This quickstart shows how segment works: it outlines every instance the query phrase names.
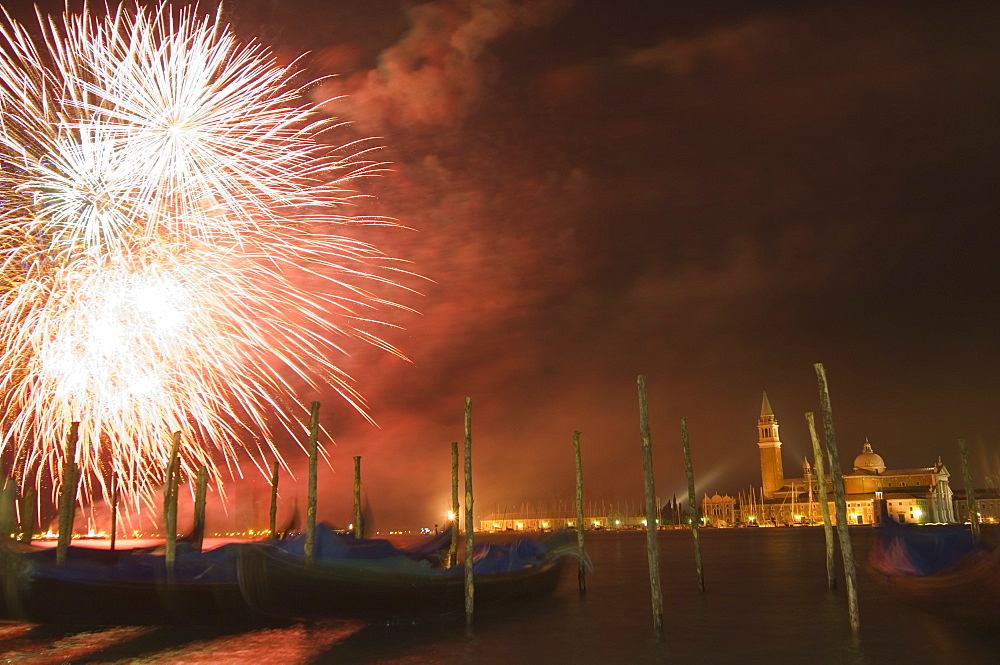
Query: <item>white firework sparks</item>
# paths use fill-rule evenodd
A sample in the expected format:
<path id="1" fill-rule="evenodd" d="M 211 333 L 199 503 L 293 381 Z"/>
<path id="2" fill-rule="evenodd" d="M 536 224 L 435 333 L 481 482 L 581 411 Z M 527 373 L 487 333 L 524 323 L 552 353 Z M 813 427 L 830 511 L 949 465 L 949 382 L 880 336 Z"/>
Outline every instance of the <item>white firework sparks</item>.
<path id="1" fill-rule="evenodd" d="M 19 472 L 40 486 L 51 478 L 57 491 L 69 422 L 80 421 L 81 499 L 108 494 L 111 478 L 118 478 L 133 506 L 150 497 L 162 477 L 172 431 L 183 430 L 182 469 L 189 473 L 206 464 L 217 483 L 226 464 L 237 469 L 247 431 L 268 440 L 270 417 L 295 431 L 291 380 L 331 387 L 364 413 L 364 402 L 338 364 L 344 340 L 360 339 L 398 354 L 393 347 L 368 331 L 389 303 L 370 291 L 371 284 L 391 284 L 397 263 L 375 248 L 336 232 L 339 224 L 389 222 L 351 219 L 340 212 L 347 197 L 344 181 L 379 170 L 359 152 L 346 158 L 316 138 L 336 125 L 304 103 L 295 69 L 279 66 L 266 47 L 240 44 L 214 16 L 162 6 L 156 10 L 118 8 L 102 18 L 86 13 L 39 20 L 41 37 L 36 37 L 8 16 L 0 28 L 0 201 L 0 335 L 0 397 L 5 416 L 2 446 L 16 457 Z M 307 275 L 315 288 L 298 287 L 295 275 Z M 264 451 L 257 448 L 249 458 L 259 465 Z"/>

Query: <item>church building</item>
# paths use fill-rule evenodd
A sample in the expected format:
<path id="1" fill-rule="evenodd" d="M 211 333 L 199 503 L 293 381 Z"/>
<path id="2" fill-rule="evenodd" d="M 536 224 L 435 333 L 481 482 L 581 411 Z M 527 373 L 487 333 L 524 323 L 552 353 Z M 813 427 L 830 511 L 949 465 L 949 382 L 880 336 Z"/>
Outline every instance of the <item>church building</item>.
<path id="1" fill-rule="evenodd" d="M 890 518 L 901 523 L 925 523 L 954 522 L 953 496 L 949 484 L 950 474 L 940 459 L 931 467 L 889 469 L 867 439 L 854 459 L 852 471 L 843 475 L 848 520 L 850 524 L 872 524 L 879 520 L 879 503 L 884 501 Z M 764 526 L 822 523 L 817 480 L 808 459 L 803 460 L 801 478 L 785 478 L 778 423 L 765 391 L 757 424 L 762 486 L 739 498 L 738 517 L 743 523 Z M 836 520 L 831 479 L 827 468 L 826 479 L 828 504 L 831 519 Z"/>

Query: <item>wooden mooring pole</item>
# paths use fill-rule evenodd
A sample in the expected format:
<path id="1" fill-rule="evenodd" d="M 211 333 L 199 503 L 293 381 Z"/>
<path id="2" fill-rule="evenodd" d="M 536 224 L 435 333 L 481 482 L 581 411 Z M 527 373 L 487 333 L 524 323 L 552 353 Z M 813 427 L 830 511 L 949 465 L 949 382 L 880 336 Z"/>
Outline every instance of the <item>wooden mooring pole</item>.
<path id="1" fill-rule="evenodd" d="M 837 529 L 843 561 L 849 608 L 850 624 L 853 633 L 858 634 L 860 627 L 856 566 L 847 521 L 845 492 L 835 435 L 829 391 L 824 367 L 822 363 L 815 363 L 814 367 L 818 380 L 821 405 L 823 413 L 825 438 L 830 461 L 835 503 Z"/>
<path id="2" fill-rule="evenodd" d="M 980 538 L 980 526 L 978 509 L 969 461 L 969 455 L 967 443 L 965 437 L 959 437 L 958 442 L 960 452 L 964 481 L 966 488 L 967 507 L 970 521 L 970 527 L 973 538 L 978 542 Z"/>
<path id="3" fill-rule="evenodd" d="M 826 564 L 828 583 L 828 589 L 836 590 L 835 551 L 833 529 L 830 516 L 826 483 L 824 456 L 816 430 L 813 412 L 807 412 L 805 416 L 810 434 L 814 456 L 814 467 L 818 488 L 819 499 L 821 506 L 826 547 Z"/>
<path id="4" fill-rule="evenodd" d="M 120 489 L 118 480 L 115 477 L 112 481 L 113 484 L 111 502 L 111 514 L 110 535 L 109 550 L 114 551 L 116 547 L 117 533 L 118 505 L 120 501 Z"/>
<path id="5" fill-rule="evenodd" d="M 448 567 L 454 567 L 457 563 L 457 557 L 460 526 L 459 513 L 460 509 L 459 500 L 459 461 L 458 442 L 451 442 L 451 449 L 452 475 L 452 508 L 451 541 L 448 556 Z"/>
<path id="6" fill-rule="evenodd" d="M 697 504 L 689 439 L 686 418 L 681 418 L 681 430 L 689 497 L 689 506 L 691 514 L 691 532 L 692 532 L 699 592 L 704 593 L 705 589 L 704 576 L 699 534 L 701 511 L 697 508 Z"/>
<path id="7" fill-rule="evenodd" d="M 471 402 L 471 398 L 466 397 L 465 402 L 464 427 L 464 463 L 465 497 L 465 526 L 466 530 L 465 539 L 464 578 L 466 627 L 470 631 L 473 623 L 474 605 L 474 579 L 473 572 L 474 538 L 474 527 L 472 467 Z"/>
<path id="8" fill-rule="evenodd" d="M 354 535 L 356 539 L 360 539 L 364 537 L 364 527 L 362 523 L 361 504 L 361 456 L 353 456 L 354 466 Z"/>
<path id="9" fill-rule="evenodd" d="M 196 478 L 195 492 L 193 534 L 193 539 L 192 546 L 195 551 L 201 551 L 203 547 L 206 525 L 206 507 L 208 475 L 207 468 L 202 464 L 198 470 Z"/>
<path id="10" fill-rule="evenodd" d="M 269 540 L 277 540 L 276 524 L 279 474 L 279 463 L 277 459 L 272 464 L 271 487 L 271 491 L 269 513 Z"/>
<path id="11" fill-rule="evenodd" d="M 165 560 L 168 576 L 168 580 L 172 580 L 176 557 L 177 519 L 177 506 L 179 483 L 179 447 L 181 432 L 176 430 L 173 435 L 169 460 L 166 469 L 164 489 L 164 519 L 165 541 Z"/>
<path id="12" fill-rule="evenodd" d="M 37 497 L 35 488 L 31 487 L 24 490 L 21 501 L 21 523 L 20 542 L 24 544 L 30 544 L 32 540 L 35 526 L 36 516 L 36 507 Z"/>
<path id="13" fill-rule="evenodd" d="M 16 483 L 13 477 L 9 477 L 4 480 L 2 489 L 0 489 L 0 539 L 5 541 L 13 538 L 15 533 L 19 531 L 17 503 L 19 498 Z"/>
<path id="14" fill-rule="evenodd" d="M 75 459 L 79 432 L 79 422 L 71 422 L 66 448 L 66 457 L 64 461 L 62 483 L 59 494 L 58 506 L 59 516 L 59 531 L 57 544 L 56 559 L 57 566 L 65 563 L 71 538 L 74 519 L 78 476 Z"/>
<path id="15" fill-rule="evenodd" d="M 656 519 L 655 490 L 653 471 L 645 375 L 639 375 L 637 379 L 640 411 L 640 424 L 642 457 L 644 477 L 647 546 L 647 550 L 654 629 L 657 636 L 662 636 L 663 628 L 663 616 L 662 595 L 659 570 L 659 562 Z"/>
<path id="16" fill-rule="evenodd" d="M 308 445 L 309 463 L 308 475 L 306 531 L 303 556 L 305 565 L 313 565 L 315 552 L 315 535 L 317 500 L 317 475 L 319 414 L 320 402 L 314 400 L 311 404 Z"/>
<path id="17" fill-rule="evenodd" d="M 576 484 L 575 497 L 577 519 L 576 524 L 578 552 L 580 558 L 578 564 L 578 584 L 580 594 L 586 594 L 586 579 L 584 533 L 583 488 L 582 464 L 580 442 L 580 431 L 574 431 L 573 438 L 573 443 L 575 455 Z"/>

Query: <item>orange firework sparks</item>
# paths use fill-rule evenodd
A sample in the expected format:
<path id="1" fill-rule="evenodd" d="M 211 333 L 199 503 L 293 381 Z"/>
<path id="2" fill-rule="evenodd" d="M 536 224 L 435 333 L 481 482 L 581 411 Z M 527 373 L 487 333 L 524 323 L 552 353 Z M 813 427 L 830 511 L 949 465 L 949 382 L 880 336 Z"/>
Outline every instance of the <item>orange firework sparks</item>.
<path id="1" fill-rule="evenodd" d="M 102 18 L 86 13 L 39 19 L 39 38 L 8 16 L 0 25 L 0 193 L 0 336 L 0 397 L 5 416 L 1 447 L 16 456 L 19 473 L 36 484 L 59 483 L 69 422 L 80 421 L 81 500 L 108 495 L 111 477 L 119 478 L 132 507 L 149 500 L 162 478 L 173 430 L 185 431 L 182 466 L 189 474 L 206 464 L 217 483 L 226 465 L 237 469 L 247 432 L 268 440 L 271 413 L 288 429 L 296 428 L 292 382 L 332 387 L 363 413 L 365 404 L 337 363 L 344 340 L 359 339 L 398 354 L 392 346 L 366 331 L 391 304 L 372 293 L 372 284 L 391 284 L 399 262 L 336 230 L 346 224 L 390 222 L 350 218 L 339 212 L 350 195 L 344 182 L 380 169 L 357 149 L 349 158 L 316 139 L 337 125 L 304 102 L 295 69 L 280 67 L 266 47 L 239 43 L 216 16 L 162 6 L 156 10 L 118 8 Z M 249 457 L 260 466 L 263 451 L 257 446 Z M 308 276 L 309 290 L 295 283 Z"/>

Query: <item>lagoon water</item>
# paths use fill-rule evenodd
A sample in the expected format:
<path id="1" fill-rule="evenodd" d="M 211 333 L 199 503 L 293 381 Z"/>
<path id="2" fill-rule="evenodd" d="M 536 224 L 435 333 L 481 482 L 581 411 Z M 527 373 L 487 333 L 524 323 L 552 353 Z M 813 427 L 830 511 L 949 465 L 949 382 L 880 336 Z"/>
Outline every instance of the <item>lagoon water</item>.
<path id="1" fill-rule="evenodd" d="M 706 594 L 698 594 L 690 532 L 665 530 L 659 534 L 665 629 L 661 641 L 654 637 L 644 532 L 587 532 L 587 548 L 596 569 L 588 578 L 588 593 L 580 597 L 574 566 L 551 597 L 498 616 L 479 617 L 473 632 L 467 635 L 462 616 L 407 623 L 370 624 L 359 621 L 333 620 L 238 632 L 201 628 L 156 628 L 126 627 L 97 630 L 69 630 L 15 623 L 0 623 L 0 663 L 50 664 L 63 663 L 195 664 L 236 663 L 247 665 L 331 664 L 596 665 L 671 663 L 708 665 L 736 663 L 746 665 L 807 662 L 813 665 L 906 663 L 910 665 L 990 665 L 1000 662 L 1000 633 L 966 630 L 882 595 L 865 570 L 859 570 L 861 633 L 852 638 L 842 577 L 837 592 L 827 591 L 824 536 L 821 527 L 701 530 Z M 856 527 L 851 533 L 859 561 L 868 554 L 873 534 L 870 527 Z"/>

